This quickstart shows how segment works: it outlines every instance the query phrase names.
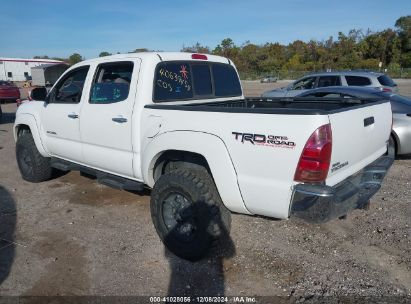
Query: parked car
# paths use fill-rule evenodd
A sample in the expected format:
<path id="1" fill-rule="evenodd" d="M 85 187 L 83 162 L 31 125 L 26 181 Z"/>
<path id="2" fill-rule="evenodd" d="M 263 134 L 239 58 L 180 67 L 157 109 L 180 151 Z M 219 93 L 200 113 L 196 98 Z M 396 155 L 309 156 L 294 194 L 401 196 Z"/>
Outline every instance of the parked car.
<path id="1" fill-rule="evenodd" d="M 378 88 L 383 91 L 398 93 L 398 86 L 390 77 L 383 73 L 358 71 L 341 71 L 339 72 L 330 72 L 314 73 L 307 75 L 295 81 L 286 87 L 265 92 L 261 95 L 264 97 L 292 97 L 300 94 L 307 90 L 323 87 L 334 86 L 350 86 L 371 87 Z"/>
<path id="2" fill-rule="evenodd" d="M 383 91 L 373 88 L 351 87 L 326 87 L 307 91 L 297 96 L 298 97 L 308 97 L 337 98 L 363 98 L 386 99 L 390 100 L 393 114 L 393 126 L 390 139 L 389 154 L 396 155 L 411 154 L 411 98 L 406 97 L 401 95 Z"/>
<path id="3" fill-rule="evenodd" d="M 14 102 L 18 99 L 20 98 L 20 92 L 19 88 L 9 81 L 6 81 L 0 80 L 0 101 L 12 100 Z"/>
<path id="4" fill-rule="evenodd" d="M 66 70 L 48 94 L 46 88 L 36 88 L 30 93 L 33 101 L 22 104 L 17 110 L 14 131 L 17 163 L 23 179 L 32 182 L 40 182 L 52 178 L 52 168 L 63 170 L 80 170 L 96 176 L 98 182 L 121 189 L 138 191 L 148 187 L 153 188 L 151 195 L 151 217 L 158 235 L 170 251 L 181 257 L 192 260 L 201 258 L 218 239 L 229 232 L 231 220 L 230 211 L 246 214 L 255 214 L 283 219 L 299 217 L 311 222 L 322 222 L 345 215 L 351 210 L 365 208 L 371 198 L 379 189 L 393 159 L 385 156 L 392 120 L 391 107 L 388 101 L 365 100 L 347 105 L 343 97 L 332 104 L 305 99 L 305 103 L 286 103 L 282 100 L 245 99 L 236 68 L 231 61 L 220 56 L 184 53 L 159 53 L 153 52 L 115 55 L 80 62 Z M 376 124 L 368 120 L 370 116 L 375 117 Z"/>
<path id="5" fill-rule="evenodd" d="M 268 76 L 265 76 L 262 78 L 260 80 L 261 83 L 274 83 L 278 81 L 278 77 L 270 75 L 266 75 Z"/>

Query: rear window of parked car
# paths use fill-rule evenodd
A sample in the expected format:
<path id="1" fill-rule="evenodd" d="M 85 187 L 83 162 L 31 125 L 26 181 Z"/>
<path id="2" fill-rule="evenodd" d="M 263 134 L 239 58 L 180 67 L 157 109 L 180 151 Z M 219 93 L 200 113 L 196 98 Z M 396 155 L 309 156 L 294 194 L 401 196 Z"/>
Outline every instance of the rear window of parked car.
<path id="1" fill-rule="evenodd" d="M 371 85 L 371 83 L 370 79 L 366 77 L 356 76 L 345 76 L 347 83 L 350 86 L 364 86 Z"/>
<path id="2" fill-rule="evenodd" d="M 242 96 L 241 86 L 235 69 L 230 64 L 211 63 L 207 63 L 187 61 L 180 61 L 178 62 L 163 62 L 158 64 L 155 73 L 153 99 L 156 102 L 162 102 L 179 100 L 203 99 L 208 98 L 227 97 Z"/>
<path id="3" fill-rule="evenodd" d="M 389 77 L 385 75 L 382 75 L 377 78 L 380 84 L 384 86 L 387 86 L 392 87 L 396 86 L 396 85 L 393 80 Z"/>

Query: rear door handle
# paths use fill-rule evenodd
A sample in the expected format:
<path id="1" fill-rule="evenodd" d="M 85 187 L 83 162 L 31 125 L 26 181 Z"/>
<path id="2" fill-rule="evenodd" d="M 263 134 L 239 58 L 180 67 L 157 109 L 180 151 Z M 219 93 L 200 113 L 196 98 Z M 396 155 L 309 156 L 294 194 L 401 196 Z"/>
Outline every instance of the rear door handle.
<path id="1" fill-rule="evenodd" d="M 366 127 L 370 125 L 374 124 L 375 121 L 373 116 L 369 117 L 364 119 L 364 127 Z"/>
<path id="2" fill-rule="evenodd" d="M 123 123 L 127 122 L 127 119 L 122 117 L 116 117 L 112 118 L 112 121 L 119 123 Z"/>
<path id="3" fill-rule="evenodd" d="M 69 115 L 68 113 L 68 117 L 73 119 L 77 119 L 79 116 L 78 115 L 74 113 L 70 113 Z"/>

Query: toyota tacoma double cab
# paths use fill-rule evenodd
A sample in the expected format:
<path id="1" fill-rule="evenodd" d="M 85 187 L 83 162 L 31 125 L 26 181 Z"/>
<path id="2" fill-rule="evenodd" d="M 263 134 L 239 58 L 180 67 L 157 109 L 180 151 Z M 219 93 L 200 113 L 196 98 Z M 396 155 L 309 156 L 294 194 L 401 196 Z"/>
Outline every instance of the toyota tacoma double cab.
<path id="1" fill-rule="evenodd" d="M 50 91 L 39 88 L 32 91 L 32 102 L 22 104 L 18 109 L 14 127 L 17 163 L 23 179 L 32 182 L 41 182 L 52 178 L 53 170 L 77 170 L 91 174 L 101 183 L 124 190 L 135 191 L 151 188 L 151 216 L 158 235 L 169 250 L 181 257 L 192 260 L 202 258 L 211 246 L 229 232 L 231 221 L 230 212 L 284 219 L 295 217 L 318 223 L 346 215 L 351 210 L 366 207 L 370 199 L 380 188 L 384 177 L 393 160 L 385 155 L 392 124 L 391 106 L 387 100 L 302 98 L 284 99 L 244 98 L 237 70 L 230 59 L 212 55 L 184 53 L 153 52 L 117 55 L 84 61 L 73 66 L 64 73 Z"/>

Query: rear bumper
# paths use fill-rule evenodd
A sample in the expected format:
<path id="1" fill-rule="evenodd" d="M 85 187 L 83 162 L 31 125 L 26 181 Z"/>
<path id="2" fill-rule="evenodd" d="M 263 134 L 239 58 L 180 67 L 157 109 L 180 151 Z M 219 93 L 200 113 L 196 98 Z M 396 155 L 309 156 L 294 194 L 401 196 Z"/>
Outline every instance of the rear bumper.
<path id="1" fill-rule="evenodd" d="M 382 156 L 359 172 L 334 186 L 319 185 L 299 184 L 294 187 L 293 192 L 290 216 L 299 217 L 309 222 L 320 223 L 342 216 L 355 209 L 361 209 L 365 207 L 370 199 L 380 188 L 386 174 L 393 162 L 393 158 L 386 156 Z"/>

